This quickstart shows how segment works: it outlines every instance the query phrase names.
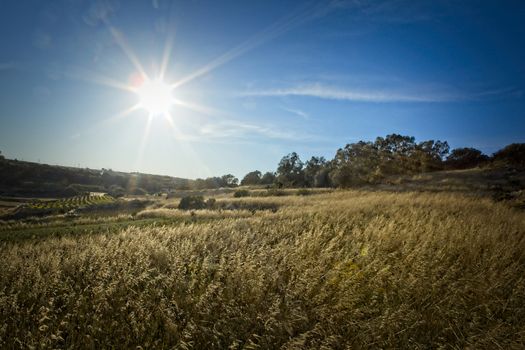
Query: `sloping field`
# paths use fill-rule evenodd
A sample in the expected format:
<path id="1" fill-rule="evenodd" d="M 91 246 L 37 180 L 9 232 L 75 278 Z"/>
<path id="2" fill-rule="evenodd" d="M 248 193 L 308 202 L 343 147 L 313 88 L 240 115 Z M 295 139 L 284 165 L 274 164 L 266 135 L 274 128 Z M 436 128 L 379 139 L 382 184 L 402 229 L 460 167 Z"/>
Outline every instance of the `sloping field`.
<path id="1" fill-rule="evenodd" d="M 200 221 L 198 210 L 193 221 L 169 225 L 131 226 L 116 232 L 1 243 L 0 255 L 0 348 L 113 348 L 252 349 L 431 348 L 516 349 L 525 347 L 525 212 L 488 199 L 445 193 L 337 191 L 329 194 L 267 198 L 280 207 L 278 211 L 239 212 Z"/>
<path id="2" fill-rule="evenodd" d="M 105 204 L 114 202 L 114 198 L 108 195 L 97 195 L 85 195 L 49 201 L 41 201 L 31 202 L 25 205 L 28 209 L 52 209 L 69 210 L 96 205 Z"/>

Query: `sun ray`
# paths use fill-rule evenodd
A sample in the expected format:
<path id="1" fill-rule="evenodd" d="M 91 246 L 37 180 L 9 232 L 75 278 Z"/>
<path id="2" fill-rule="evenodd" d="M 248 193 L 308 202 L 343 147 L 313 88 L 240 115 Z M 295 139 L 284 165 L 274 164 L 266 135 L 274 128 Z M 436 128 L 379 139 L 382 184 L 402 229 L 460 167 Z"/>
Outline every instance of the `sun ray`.
<path id="1" fill-rule="evenodd" d="M 141 105 L 137 103 L 129 108 L 114 115 L 106 119 L 105 120 L 106 123 L 108 123 L 116 121 L 128 116 L 130 114 L 140 109 Z"/>
<path id="2" fill-rule="evenodd" d="M 175 21 L 174 19 L 176 14 L 176 8 L 174 3 L 172 2 L 168 11 L 170 13 L 166 16 L 168 17 L 166 28 L 167 34 L 161 63 L 159 73 L 159 79 L 163 80 L 165 77 L 170 60 L 174 42 L 176 34 L 176 30 L 174 25 Z"/>
<path id="3" fill-rule="evenodd" d="M 164 114 L 165 121 L 166 120 L 167 121 L 170 128 L 172 130 L 175 137 L 179 141 L 183 139 L 183 135 L 177 127 L 175 121 L 173 120 L 173 116 L 170 112 Z"/>
<path id="4" fill-rule="evenodd" d="M 150 113 L 147 118 L 146 126 L 140 142 L 139 147 L 136 163 L 135 167 L 137 170 L 141 167 L 144 154 L 145 150 L 149 137 L 152 121 L 154 116 Z"/>
<path id="5" fill-rule="evenodd" d="M 70 78 L 89 82 L 114 88 L 126 91 L 133 91 L 132 87 L 125 83 L 104 75 L 90 71 L 86 69 L 76 67 L 69 70 L 64 74 Z"/>
<path id="6" fill-rule="evenodd" d="M 135 67 L 140 74 L 145 78 L 148 77 L 139 60 L 127 43 L 123 34 L 114 27 L 110 25 L 108 25 L 110 31 L 113 37 L 117 43 L 119 45 L 130 61 Z"/>
<path id="7" fill-rule="evenodd" d="M 139 104 L 136 104 L 131 107 L 117 113 L 109 117 L 103 119 L 97 122 L 93 123 L 89 127 L 82 130 L 81 134 L 90 134 L 96 130 L 100 130 L 101 128 L 126 117 L 127 117 L 135 111 L 139 110 L 140 106 Z"/>
<path id="8" fill-rule="evenodd" d="M 167 36 L 162 59 L 160 68 L 159 73 L 159 77 L 162 81 L 165 77 L 166 72 L 170 61 L 173 44 L 175 33 L 171 33 Z"/>
<path id="9" fill-rule="evenodd" d="M 189 102 L 174 98 L 173 101 L 174 104 L 188 109 L 212 116 L 227 116 L 227 114 L 222 111 L 212 108 Z"/>
<path id="10" fill-rule="evenodd" d="M 172 117 L 171 113 L 168 112 L 164 114 L 164 118 L 168 123 L 172 129 L 175 128 L 175 125 L 173 120 Z"/>
<path id="11" fill-rule="evenodd" d="M 174 83 L 172 88 L 177 88 L 211 72 L 221 66 L 253 49 L 301 24 L 308 20 L 321 15 L 324 8 L 318 6 L 308 6 L 298 10 L 289 15 L 282 18 L 278 21 L 239 45 L 228 51 L 192 73 Z"/>
<path id="12" fill-rule="evenodd" d="M 177 128 L 176 124 L 173 120 L 171 113 L 166 113 L 165 117 L 174 135 L 172 139 L 182 150 L 185 154 L 189 154 L 196 164 L 196 166 L 203 169 L 207 175 L 211 175 L 211 171 L 209 168 L 201 159 L 198 153 L 192 148 L 190 143 L 183 141 L 187 140 L 187 136 L 181 133 L 181 131 Z"/>

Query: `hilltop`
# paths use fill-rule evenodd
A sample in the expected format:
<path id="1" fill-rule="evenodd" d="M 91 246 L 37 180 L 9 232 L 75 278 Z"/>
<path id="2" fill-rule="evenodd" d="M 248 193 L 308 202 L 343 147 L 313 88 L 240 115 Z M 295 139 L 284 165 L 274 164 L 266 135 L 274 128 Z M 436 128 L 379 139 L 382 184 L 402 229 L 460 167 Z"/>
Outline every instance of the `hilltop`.
<path id="1" fill-rule="evenodd" d="M 106 192 L 116 197 L 125 195 L 153 193 L 175 189 L 187 188 L 194 180 L 176 177 L 130 172 L 114 171 L 110 169 L 99 169 L 79 168 L 55 165 L 42 164 L 31 162 L 0 158 L 0 195 L 12 197 L 71 197 L 86 192 Z"/>

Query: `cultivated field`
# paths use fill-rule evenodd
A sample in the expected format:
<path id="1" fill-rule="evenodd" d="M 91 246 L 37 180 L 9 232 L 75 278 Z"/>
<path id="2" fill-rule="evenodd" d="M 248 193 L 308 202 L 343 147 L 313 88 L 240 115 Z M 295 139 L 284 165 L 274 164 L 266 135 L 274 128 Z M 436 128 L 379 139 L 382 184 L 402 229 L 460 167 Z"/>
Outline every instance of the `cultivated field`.
<path id="1" fill-rule="evenodd" d="M 53 223 L 11 224 L 10 235 L 4 228 L 0 254 L 0 348 L 99 348 L 262 349 L 429 348 L 516 349 L 525 347 L 525 212 L 489 198 L 449 192 L 334 191 L 306 196 L 296 195 L 217 199 L 217 209 L 189 211 L 173 209 L 177 204 L 159 203 L 133 216 L 76 219 L 75 223 Z M 31 235 L 23 235 L 24 230 L 34 230 Z M 73 226 L 87 228 L 74 231 Z"/>

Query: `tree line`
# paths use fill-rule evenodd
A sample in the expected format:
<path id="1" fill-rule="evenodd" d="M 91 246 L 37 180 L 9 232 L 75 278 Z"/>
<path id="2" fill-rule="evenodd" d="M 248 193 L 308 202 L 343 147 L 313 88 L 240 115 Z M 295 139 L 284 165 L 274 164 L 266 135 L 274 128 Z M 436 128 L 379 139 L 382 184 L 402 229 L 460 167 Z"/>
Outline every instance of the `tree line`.
<path id="1" fill-rule="evenodd" d="M 275 172 L 268 172 L 263 175 L 260 171 L 251 171 L 240 181 L 241 185 L 273 185 L 280 187 L 348 187 L 379 183 L 393 175 L 404 175 L 443 170 L 452 170 L 473 168 L 478 166 L 499 165 L 525 168 L 525 144 L 521 143 L 510 144 L 497 152 L 490 156 L 483 154 L 480 150 L 473 148 L 458 148 L 451 150 L 447 141 L 431 140 L 416 142 L 415 137 L 396 134 L 391 134 L 384 137 L 377 137 L 375 141 L 361 141 L 348 144 L 344 147 L 337 150 L 333 159 L 328 160 L 323 157 L 313 156 L 304 163 L 297 153 L 293 152 L 283 157 L 280 161 Z"/>
<path id="2" fill-rule="evenodd" d="M 88 192 L 106 192 L 114 196 L 163 193 L 175 190 L 197 190 L 230 187 L 236 187 L 240 185 L 260 185 L 270 187 L 349 187 L 382 182 L 392 175 L 414 174 L 445 169 L 465 169 L 479 166 L 502 165 L 525 169 L 525 143 L 517 143 L 509 145 L 489 156 L 474 148 L 458 148 L 451 150 L 447 142 L 430 140 L 417 143 L 414 137 L 394 134 L 379 137 L 374 141 L 362 141 L 351 143 L 337 150 L 333 159 L 328 160 L 323 157 L 314 156 L 303 163 L 296 151 L 284 156 L 278 164 L 275 172 L 262 173 L 257 170 L 249 172 L 240 180 L 231 174 L 203 179 L 187 179 L 147 174 L 118 172 L 107 169 L 96 170 L 57 166 L 7 159 L 0 151 L 0 195 L 9 196 L 35 196 L 66 197 Z"/>

